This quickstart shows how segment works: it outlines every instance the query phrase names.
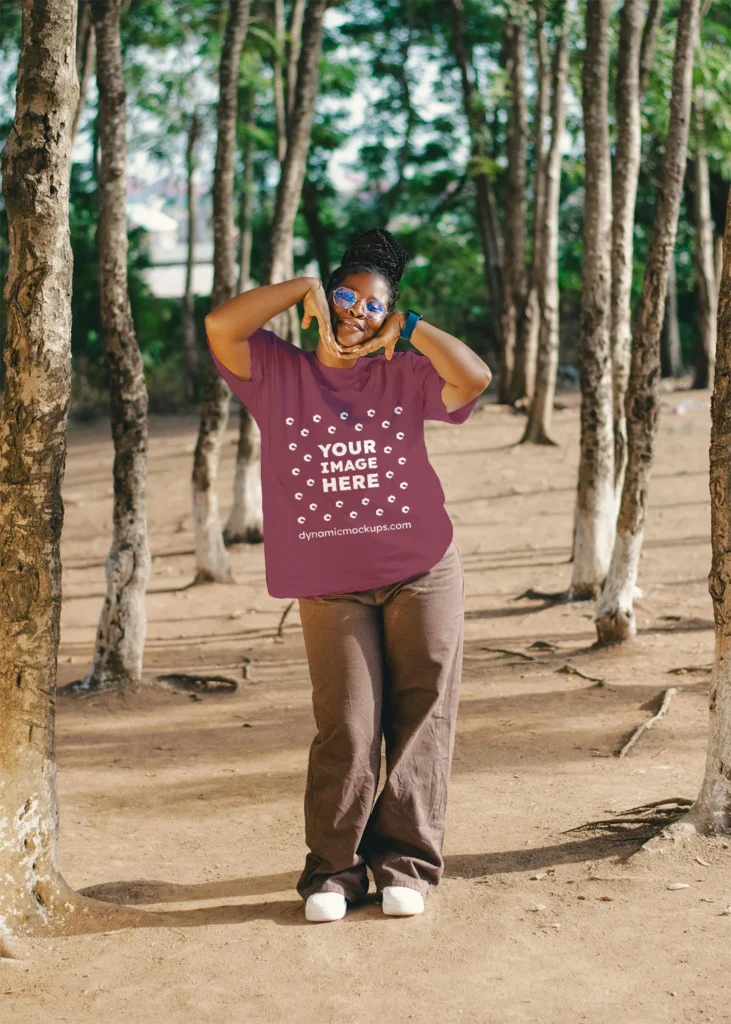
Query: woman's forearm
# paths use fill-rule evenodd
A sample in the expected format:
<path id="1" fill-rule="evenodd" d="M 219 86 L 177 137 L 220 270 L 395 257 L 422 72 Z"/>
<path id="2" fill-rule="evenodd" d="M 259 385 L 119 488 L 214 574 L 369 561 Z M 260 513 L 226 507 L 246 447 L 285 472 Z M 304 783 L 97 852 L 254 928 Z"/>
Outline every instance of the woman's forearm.
<path id="1" fill-rule="evenodd" d="M 411 336 L 411 344 L 429 358 L 439 374 L 445 381 L 465 391 L 482 391 L 488 386 L 492 378 L 492 374 L 488 366 L 472 349 L 457 338 L 423 320 L 418 321 Z"/>
<path id="2" fill-rule="evenodd" d="M 311 277 L 301 277 L 279 283 L 257 287 L 246 291 L 221 304 L 210 312 L 205 318 L 206 331 L 212 344 L 216 341 L 220 344 L 235 343 L 247 338 L 272 318 L 303 299 L 307 292 L 318 283 L 319 279 Z"/>

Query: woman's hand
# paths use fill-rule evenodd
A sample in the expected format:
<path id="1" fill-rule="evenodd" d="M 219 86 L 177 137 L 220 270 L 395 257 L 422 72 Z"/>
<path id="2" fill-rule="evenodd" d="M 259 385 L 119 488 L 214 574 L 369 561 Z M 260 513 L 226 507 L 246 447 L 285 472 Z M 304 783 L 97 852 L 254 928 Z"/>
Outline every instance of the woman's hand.
<path id="1" fill-rule="evenodd" d="M 361 356 L 377 350 L 383 347 L 386 360 L 390 361 L 393 355 L 394 349 L 403 328 L 406 316 L 403 312 L 395 311 L 386 318 L 377 333 L 370 339 L 348 349 L 348 355 L 354 355 Z"/>
<path id="2" fill-rule="evenodd" d="M 313 317 L 317 319 L 318 324 L 319 336 L 326 348 L 334 355 L 338 356 L 342 355 L 342 350 L 333 333 L 331 323 L 331 315 L 325 291 L 321 281 L 317 281 L 317 284 L 307 291 L 303 299 L 304 313 L 300 326 L 305 329 L 310 325 Z"/>

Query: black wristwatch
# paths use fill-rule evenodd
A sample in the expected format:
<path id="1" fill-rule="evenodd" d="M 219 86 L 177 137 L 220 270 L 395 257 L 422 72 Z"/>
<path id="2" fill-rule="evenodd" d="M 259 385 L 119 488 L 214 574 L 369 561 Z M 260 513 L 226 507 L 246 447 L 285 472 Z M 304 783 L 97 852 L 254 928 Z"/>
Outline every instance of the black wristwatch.
<path id="1" fill-rule="evenodd" d="M 414 329 L 418 321 L 422 319 L 422 315 L 410 309 L 409 308 L 404 325 L 399 336 L 399 340 L 410 341 Z"/>

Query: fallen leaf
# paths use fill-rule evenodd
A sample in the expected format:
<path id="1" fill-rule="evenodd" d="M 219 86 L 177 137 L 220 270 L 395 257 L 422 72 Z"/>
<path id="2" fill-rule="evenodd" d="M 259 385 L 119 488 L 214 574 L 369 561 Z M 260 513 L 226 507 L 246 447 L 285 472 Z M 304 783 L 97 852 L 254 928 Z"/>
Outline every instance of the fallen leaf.
<path id="1" fill-rule="evenodd" d="M 530 908 L 532 912 L 541 912 L 546 910 L 548 908 L 544 905 L 539 903 Z"/>
<path id="2" fill-rule="evenodd" d="M 690 887 L 690 885 L 686 883 L 681 883 L 673 883 L 668 886 L 668 890 L 673 891 L 684 889 Z"/>
<path id="3" fill-rule="evenodd" d="M 695 858 L 697 862 L 703 866 L 709 867 L 710 865 L 709 863 L 704 860 L 699 856 Z"/>

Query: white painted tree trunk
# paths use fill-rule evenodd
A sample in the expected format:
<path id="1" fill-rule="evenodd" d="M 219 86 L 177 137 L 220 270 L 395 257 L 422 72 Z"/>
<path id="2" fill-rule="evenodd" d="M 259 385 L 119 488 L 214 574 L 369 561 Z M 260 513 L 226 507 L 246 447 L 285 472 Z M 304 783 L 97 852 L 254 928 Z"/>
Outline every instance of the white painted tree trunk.
<path id="1" fill-rule="evenodd" d="M 591 599 L 597 596 L 606 576 L 614 540 L 615 509 L 614 492 L 614 436 L 610 337 L 611 235 L 612 210 L 608 94 L 610 0 L 592 0 L 586 7 L 586 46 L 584 58 L 582 100 L 585 142 L 585 185 L 581 314 L 579 349 L 579 368 L 581 376 L 581 446 L 576 507 L 573 572 L 569 592 L 570 599 Z"/>
<path id="2" fill-rule="evenodd" d="M 561 145 L 565 124 L 565 94 L 568 69 L 567 15 L 557 34 L 553 60 L 551 107 L 552 130 L 546 169 L 543 238 L 540 248 L 540 257 L 535 266 L 539 312 L 539 331 L 535 391 L 522 443 L 553 444 L 551 428 L 559 353 L 558 231 L 561 166 Z"/>
<path id="3" fill-rule="evenodd" d="M 679 4 L 669 123 L 663 166 L 662 188 L 658 193 L 655 218 L 648 246 L 642 300 L 633 339 L 627 400 L 628 422 L 628 458 L 617 525 L 617 536 L 608 577 L 596 610 L 596 627 L 599 642 L 606 643 L 631 639 L 636 633 L 633 599 L 638 570 L 657 427 L 660 371 L 660 339 L 667 287 L 668 270 L 674 251 L 686 160 L 690 113 L 693 62 L 698 16 L 698 0 L 682 0 Z"/>
<path id="4" fill-rule="evenodd" d="M 641 151 L 640 98 L 640 59 L 642 39 L 644 0 L 625 0 L 620 14 L 620 33 L 615 97 L 616 145 L 613 180 L 612 227 L 611 339 L 615 445 L 614 464 L 616 510 L 619 505 L 627 456 L 627 433 L 625 401 L 630 365 L 631 333 L 631 300 L 634 224 Z"/>
<path id="5" fill-rule="evenodd" d="M 4 354 L 6 374 L 0 417 L 0 778 L 0 956 L 14 956 L 23 950 L 23 937 L 62 931 L 66 934 L 88 929 L 90 917 L 128 920 L 133 913 L 81 897 L 70 888 L 59 872 L 57 850 L 59 817 L 55 759 L 55 698 L 61 603 L 60 541 L 64 515 L 61 491 L 65 468 L 67 418 L 70 398 L 72 254 L 69 238 L 69 178 L 72 144 L 72 123 L 79 93 L 75 56 L 77 6 L 67 0 L 23 0 L 15 118 L 2 154 L 2 184 L 9 226 L 8 265 L 3 294 L 8 309 Z"/>
<path id="6" fill-rule="evenodd" d="M 699 149 L 693 162 L 693 211 L 695 235 L 694 250 L 698 299 L 698 334 L 696 368 L 693 388 L 708 388 L 713 381 L 716 344 L 716 327 L 718 294 L 716 281 L 713 224 L 711 215 L 708 159 L 703 149 Z"/>
<path id="7" fill-rule="evenodd" d="M 214 277 L 211 307 L 215 308 L 233 297 L 235 288 L 235 268 L 233 234 L 233 200 L 234 164 L 238 102 L 238 72 L 241 53 L 249 22 L 250 0 L 231 0 L 220 66 L 220 89 L 217 116 L 217 141 L 213 191 Z M 206 372 L 201 403 L 199 433 L 194 455 L 192 494 L 196 563 L 195 583 L 212 581 L 232 583 L 233 576 L 224 542 L 216 485 L 221 448 L 228 420 L 231 391 L 211 362 Z"/>
<path id="8" fill-rule="evenodd" d="M 224 539 L 227 544 L 235 542 L 256 543 L 263 541 L 263 521 L 261 475 L 261 436 L 258 424 L 242 404 L 240 412 L 240 429 L 234 483 L 234 500 L 230 515 L 224 531 Z"/>
<path id="9" fill-rule="evenodd" d="M 112 543 L 106 561 L 106 594 L 98 624 L 92 666 L 77 687 L 81 689 L 135 686 L 141 682 L 147 621 L 145 599 L 151 561 L 147 533 L 147 499 L 148 399 L 141 356 L 134 331 L 127 281 L 126 170 L 126 104 L 120 42 L 121 0 L 111 0 L 91 5 L 98 51 L 97 70 L 101 151 L 98 234 L 100 258 L 101 321 L 110 387 L 111 423 L 115 454 L 113 472 L 114 494 Z"/>
<path id="10" fill-rule="evenodd" d="M 281 63 L 274 61 L 275 82 L 279 83 L 280 99 L 277 103 L 278 149 L 281 168 L 269 245 L 262 268 L 261 285 L 279 283 L 294 278 L 293 235 L 295 218 L 301 197 L 318 85 L 323 29 L 322 19 L 328 0 L 311 0 L 302 18 L 301 4 L 295 4 L 292 11 L 291 52 L 287 67 L 287 108 L 284 104 L 285 89 L 281 77 Z M 263 539 L 261 497 L 260 474 L 260 443 L 259 428 L 246 409 L 241 409 L 240 427 L 232 507 L 224 533 L 226 543 L 241 542 L 258 543 Z M 291 344 L 300 345 L 298 309 L 295 303 L 265 325 Z M 283 9 L 279 1 L 275 13 L 279 33 L 283 35 Z M 295 35 L 301 26 L 301 39 Z M 293 53 L 299 54 L 296 65 Z"/>
<path id="11" fill-rule="evenodd" d="M 698 797 L 686 815 L 664 832 L 678 838 L 688 833 L 723 833 L 731 829 L 731 424 L 728 413 L 731 406 L 731 196 L 730 192 L 726 220 L 719 304 L 715 377 L 711 413 L 710 475 L 712 566 L 709 576 L 709 591 L 713 602 L 715 625 L 715 653 L 711 677 L 709 733 L 705 773 Z"/>

